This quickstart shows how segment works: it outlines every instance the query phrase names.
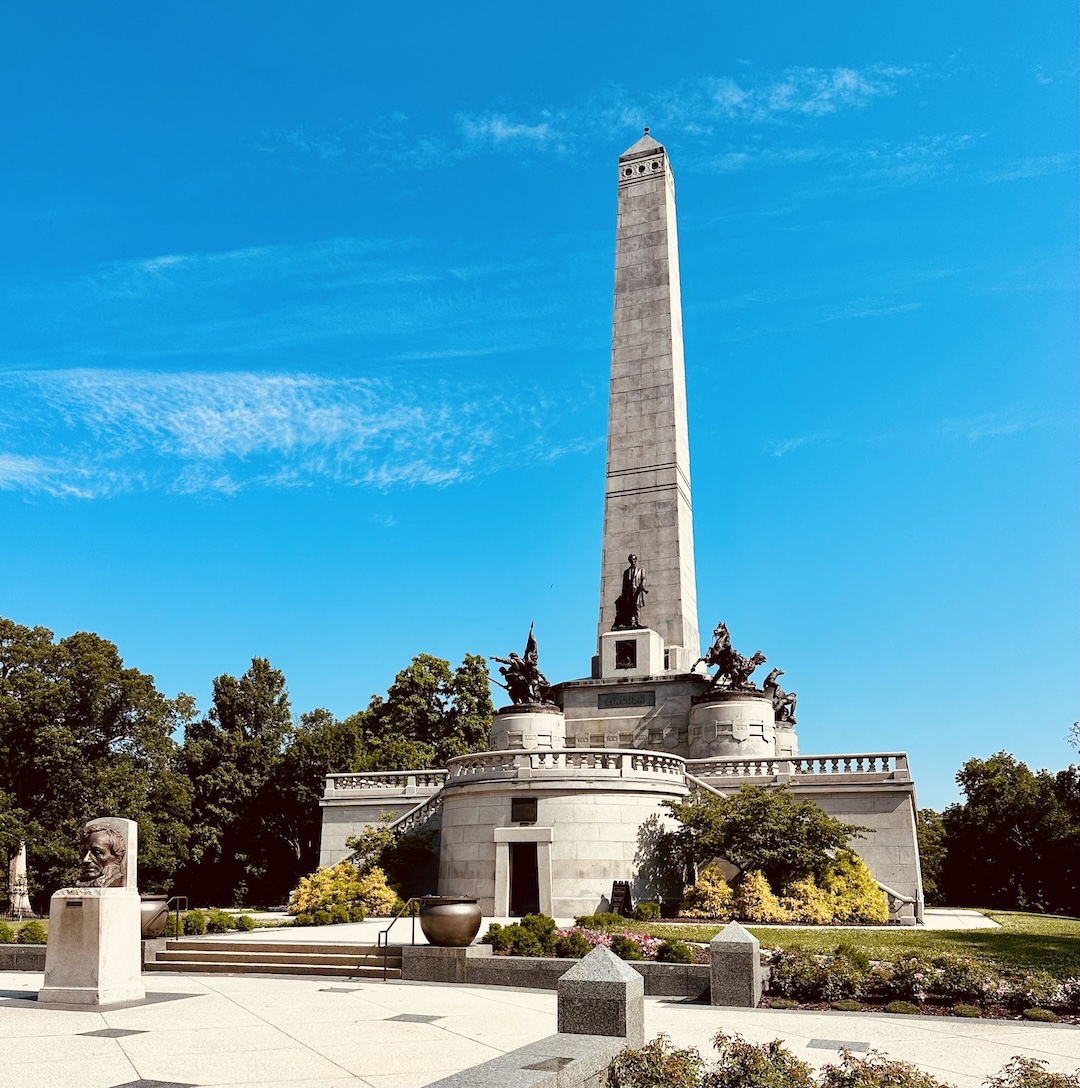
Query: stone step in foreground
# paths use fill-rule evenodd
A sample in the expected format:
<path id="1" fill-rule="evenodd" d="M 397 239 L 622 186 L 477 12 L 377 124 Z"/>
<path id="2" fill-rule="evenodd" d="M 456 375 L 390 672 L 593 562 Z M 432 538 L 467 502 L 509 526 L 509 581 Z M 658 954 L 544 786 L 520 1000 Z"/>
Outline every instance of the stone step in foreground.
<path id="1" fill-rule="evenodd" d="M 399 978 L 401 974 L 401 945 L 390 945 L 384 951 L 369 944 L 328 944 L 268 942 L 190 938 L 168 940 L 166 946 L 144 964 L 144 970 L 195 973 L 326 975 L 337 977 L 382 978 Z"/>

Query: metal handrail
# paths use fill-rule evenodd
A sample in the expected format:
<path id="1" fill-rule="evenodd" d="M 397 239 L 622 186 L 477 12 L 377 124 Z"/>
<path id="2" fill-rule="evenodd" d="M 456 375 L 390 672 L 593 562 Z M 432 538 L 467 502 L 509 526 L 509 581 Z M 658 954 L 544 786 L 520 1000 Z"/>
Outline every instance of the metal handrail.
<path id="1" fill-rule="evenodd" d="M 188 910 L 188 897 L 184 895 L 177 895 L 168 899 L 166 903 L 166 911 L 174 914 L 174 929 L 176 937 L 179 938 L 183 936 L 183 932 L 180 920 L 180 916 L 181 910 L 185 912 Z"/>
<path id="2" fill-rule="evenodd" d="M 403 905 L 387 927 L 377 934 L 376 948 L 382 950 L 383 968 L 383 981 L 387 981 L 388 957 L 388 935 L 391 929 L 407 910 L 414 904 L 419 905 L 422 897 L 410 897 Z M 412 915 L 412 929 L 411 944 L 415 945 L 415 939 L 416 917 L 419 910 L 413 910 Z"/>

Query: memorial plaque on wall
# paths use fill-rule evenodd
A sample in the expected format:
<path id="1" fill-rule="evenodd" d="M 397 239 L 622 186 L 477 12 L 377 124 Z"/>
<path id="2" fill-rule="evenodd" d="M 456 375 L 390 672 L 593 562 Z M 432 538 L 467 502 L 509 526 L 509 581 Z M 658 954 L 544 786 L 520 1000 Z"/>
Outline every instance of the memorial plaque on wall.
<path id="1" fill-rule="evenodd" d="M 627 707 L 651 707 L 656 705 L 656 691 L 634 691 L 632 692 L 602 693 L 598 695 L 598 709 L 605 709 Z"/>

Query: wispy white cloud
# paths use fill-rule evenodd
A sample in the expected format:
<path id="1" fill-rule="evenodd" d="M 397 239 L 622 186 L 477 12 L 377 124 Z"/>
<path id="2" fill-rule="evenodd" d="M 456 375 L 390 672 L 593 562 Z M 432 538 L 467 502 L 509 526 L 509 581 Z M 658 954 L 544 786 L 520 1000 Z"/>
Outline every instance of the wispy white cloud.
<path id="1" fill-rule="evenodd" d="M 1038 177 L 1070 168 L 1076 163 L 1078 154 L 1074 151 L 1046 155 L 1026 157 L 1011 164 L 1007 169 L 990 174 L 985 178 L 988 183 L 1008 182 Z"/>
<path id="2" fill-rule="evenodd" d="M 975 442 L 987 439 L 1010 437 L 1032 429 L 1051 425 L 1053 421 L 1049 417 L 1001 412 L 983 414 L 967 418 L 953 418 L 943 421 L 942 430 L 947 437 L 964 439 L 970 442 Z"/>
<path id="3" fill-rule="evenodd" d="M 820 320 L 824 322 L 851 320 L 873 317 L 879 317 L 912 312 L 920 308 L 921 304 L 917 302 L 894 302 L 879 298 L 865 298 L 852 300 L 829 310 Z"/>
<path id="4" fill-rule="evenodd" d="M 798 436 L 783 440 L 772 441 L 767 444 L 766 449 L 773 457 L 782 457 L 806 445 L 828 440 L 833 436 L 827 432 L 816 432 L 802 436 Z"/>
<path id="5" fill-rule="evenodd" d="M 335 238 L 206 253 L 193 252 L 103 263 L 65 282 L 33 277 L 0 301 L 0 348 L 10 366 L 76 369 L 91 363 L 116 369 L 203 368 L 308 370 L 313 352 L 320 361 L 316 368 L 366 366 L 477 360 L 582 338 L 581 332 L 551 320 L 562 300 L 573 294 L 578 268 L 566 259 L 583 240 L 554 237 L 507 247 L 500 262 L 466 239 L 449 246 L 409 238 L 386 240 Z"/>
<path id="6" fill-rule="evenodd" d="M 893 97 L 917 72 L 913 68 L 887 64 L 830 67 L 796 66 L 776 72 L 763 72 L 743 63 L 735 73 L 689 79 L 661 91 L 641 93 L 613 83 L 577 102 L 541 107 L 525 113 L 501 105 L 448 116 L 439 131 L 420 133 L 407 115 L 399 112 L 364 124 L 339 122 L 318 132 L 309 127 L 262 131 L 254 142 L 257 150 L 276 155 L 300 155 L 317 161 L 362 163 L 365 168 L 408 165 L 423 167 L 497 148 L 518 153 L 531 149 L 549 154 L 578 153 L 594 145 L 607 143 L 647 124 L 668 135 L 677 133 L 709 144 L 720 132 L 729 137 L 732 124 L 754 128 L 816 121 L 841 111 L 862 109 L 877 100 Z"/>
<path id="7" fill-rule="evenodd" d="M 297 488 L 323 483 L 386 489 L 402 486 L 444 486 L 500 469 L 514 457 L 560 456 L 576 451 L 558 432 L 576 410 L 569 395 L 550 416 L 536 416 L 528 389 L 512 397 L 456 382 L 426 382 L 421 388 L 397 381 L 306 375 L 82 370 L 0 374 L 0 397 L 9 407 L 8 443 L 23 449 L 0 455 L 0 487 L 74 497 L 102 497 L 125 491 L 160 489 L 182 494 L 213 493 L 228 495 L 250 487 Z"/>

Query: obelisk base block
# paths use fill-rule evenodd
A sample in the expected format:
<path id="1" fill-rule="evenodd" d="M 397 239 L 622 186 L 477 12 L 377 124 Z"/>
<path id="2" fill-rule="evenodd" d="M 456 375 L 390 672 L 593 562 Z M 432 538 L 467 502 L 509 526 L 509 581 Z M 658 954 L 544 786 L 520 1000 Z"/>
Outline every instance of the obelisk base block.
<path id="1" fill-rule="evenodd" d="M 694 759 L 717 758 L 773 758 L 775 754 L 775 723 L 771 696 L 757 690 L 721 689 L 702 696 L 691 706 L 689 722 L 689 758 Z"/>
<path id="2" fill-rule="evenodd" d="M 136 888 L 66 888 L 58 891 L 51 898 L 44 984 L 38 993 L 38 1003 L 69 1004 L 100 1006 L 145 999 L 145 991 L 141 975 L 141 900 Z"/>
<path id="3" fill-rule="evenodd" d="M 601 678 L 608 679 L 657 676 L 665 673 L 664 643 L 660 633 L 648 628 L 631 628 L 605 632 L 600 639 L 600 654 Z"/>

